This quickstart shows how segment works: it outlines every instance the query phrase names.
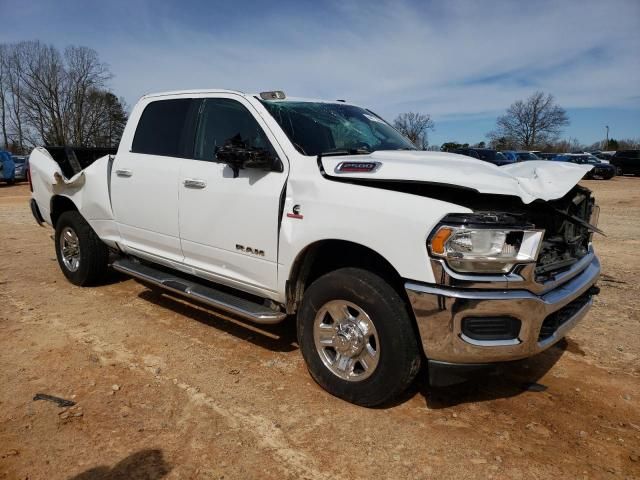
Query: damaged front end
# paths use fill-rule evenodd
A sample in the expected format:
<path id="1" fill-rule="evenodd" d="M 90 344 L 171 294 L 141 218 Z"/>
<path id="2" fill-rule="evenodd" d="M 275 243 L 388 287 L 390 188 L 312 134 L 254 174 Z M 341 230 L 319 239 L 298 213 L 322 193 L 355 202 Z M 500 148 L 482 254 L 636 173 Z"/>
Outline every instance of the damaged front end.
<path id="1" fill-rule="evenodd" d="M 591 245 L 593 233 L 598 232 L 597 223 L 599 210 L 590 191 L 580 186 L 575 186 L 561 198 L 549 201 L 538 200 L 526 205 L 516 198 L 471 194 L 457 194 L 459 203 L 463 202 L 472 209 L 473 213 L 446 215 L 427 241 L 436 285 L 407 282 L 405 287 L 413 309 L 424 349 L 431 366 L 476 365 L 522 359 L 543 351 L 561 339 L 586 315 L 599 291 L 596 285 L 600 272 L 600 265 Z M 483 263 L 473 264 L 475 250 L 491 252 Z M 453 233 L 443 240 L 438 233 L 449 228 Z"/>
<path id="2" fill-rule="evenodd" d="M 522 288 L 539 293 L 557 285 L 574 270 L 578 270 L 594 256 L 591 242 L 594 232 L 602 233 L 597 227 L 599 208 L 589 190 L 577 185 L 561 198 L 550 201 L 539 200 L 525 205 L 517 198 L 477 194 L 457 194 L 455 201 L 472 209 L 474 213 L 446 215 L 427 240 L 436 282 L 444 285 L 474 288 Z M 444 229 L 456 229 L 463 232 L 503 232 L 503 245 L 498 245 L 496 250 L 484 253 L 486 257 L 483 263 L 477 262 L 478 267 L 474 268 L 472 262 L 464 263 L 461 259 L 472 254 L 464 251 L 465 245 L 460 246 L 460 251 L 434 252 L 434 242 L 441 248 L 437 238 Z M 469 245 L 476 240 L 462 237 Z M 498 267 L 491 269 L 492 262 Z"/>
<path id="3" fill-rule="evenodd" d="M 541 208 L 531 213 L 531 218 L 536 224 L 545 229 L 545 233 L 537 260 L 535 271 L 535 280 L 539 283 L 544 283 L 552 279 L 558 274 L 569 269 L 589 253 L 591 241 L 594 232 L 603 233 L 597 227 L 599 216 L 599 207 L 595 204 L 595 200 L 588 189 L 578 186 L 562 199 L 547 203 L 549 208 Z"/>

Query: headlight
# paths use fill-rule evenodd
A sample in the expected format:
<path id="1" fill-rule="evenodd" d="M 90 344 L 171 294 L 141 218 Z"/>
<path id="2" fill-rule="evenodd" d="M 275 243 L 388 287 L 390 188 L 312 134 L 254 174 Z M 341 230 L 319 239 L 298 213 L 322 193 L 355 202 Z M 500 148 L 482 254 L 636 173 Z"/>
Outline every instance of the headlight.
<path id="1" fill-rule="evenodd" d="M 502 228 L 488 228 L 464 225 L 458 226 L 442 225 L 431 237 L 429 243 L 430 253 L 434 256 L 444 258 L 449 266 L 455 271 L 469 273 L 508 273 L 516 264 L 535 262 L 543 236 L 544 230 L 530 230 Z"/>

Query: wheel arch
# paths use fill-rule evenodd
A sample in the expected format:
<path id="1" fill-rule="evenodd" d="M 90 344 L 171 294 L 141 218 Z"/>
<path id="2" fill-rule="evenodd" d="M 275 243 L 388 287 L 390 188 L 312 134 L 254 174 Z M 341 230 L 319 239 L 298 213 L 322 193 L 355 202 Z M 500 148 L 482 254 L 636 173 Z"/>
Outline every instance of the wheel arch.
<path id="1" fill-rule="evenodd" d="M 286 308 L 288 313 L 292 314 L 296 312 L 300 304 L 306 288 L 316 279 L 323 275 L 339 268 L 348 267 L 362 268 L 379 274 L 396 289 L 402 298 L 406 297 L 401 276 L 389 261 L 373 249 L 358 243 L 345 240 L 333 239 L 325 239 L 311 243 L 298 253 L 291 267 L 286 285 Z"/>
<path id="2" fill-rule="evenodd" d="M 79 210 L 73 201 L 69 197 L 62 195 L 55 195 L 51 198 L 50 205 L 50 216 L 53 228 L 55 228 L 57 221 L 61 215 L 65 212 L 70 211 L 79 211 Z"/>

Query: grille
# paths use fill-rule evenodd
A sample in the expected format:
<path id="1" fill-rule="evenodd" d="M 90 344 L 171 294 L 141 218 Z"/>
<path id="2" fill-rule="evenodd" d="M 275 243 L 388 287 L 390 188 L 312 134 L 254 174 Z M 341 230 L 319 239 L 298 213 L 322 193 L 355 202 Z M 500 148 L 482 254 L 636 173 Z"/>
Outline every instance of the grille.
<path id="1" fill-rule="evenodd" d="M 571 319 L 579 310 L 587 304 L 592 297 L 594 292 L 590 289 L 579 297 L 568 304 L 559 310 L 549 315 L 542 324 L 538 339 L 539 342 L 549 338 L 565 323 Z"/>
<path id="2" fill-rule="evenodd" d="M 534 214 L 533 222 L 537 228 L 544 228 L 545 232 L 535 269 L 535 279 L 537 283 L 543 284 L 553 279 L 556 275 L 569 269 L 588 253 L 591 236 L 590 229 L 581 222 L 589 223 L 594 210 L 594 201 L 589 192 L 582 189 L 575 190 L 562 199 L 550 203 L 555 210 Z"/>

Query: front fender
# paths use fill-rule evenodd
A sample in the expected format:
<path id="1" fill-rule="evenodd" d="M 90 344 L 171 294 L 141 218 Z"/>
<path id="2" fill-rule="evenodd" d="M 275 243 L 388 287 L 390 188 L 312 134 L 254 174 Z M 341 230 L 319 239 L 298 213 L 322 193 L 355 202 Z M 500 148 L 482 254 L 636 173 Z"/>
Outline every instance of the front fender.
<path id="1" fill-rule="evenodd" d="M 315 178 L 289 179 L 280 234 L 280 247 L 278 277 L 279 288 L 284 291 L 286 281 L 290 278 L 296 257 L 310 245 L 323 240 L 344 240 L 367 247 L 381 256 L 394 267 L 401 277 L 434 284 L 434 276 L 429 262 L 426 244 L 428 235 L 443 217 L 450 213 L 470 213 L 468 208 L 434 199 L 406 193 L 324 179 L 320 181 Z"/>

